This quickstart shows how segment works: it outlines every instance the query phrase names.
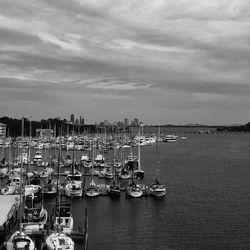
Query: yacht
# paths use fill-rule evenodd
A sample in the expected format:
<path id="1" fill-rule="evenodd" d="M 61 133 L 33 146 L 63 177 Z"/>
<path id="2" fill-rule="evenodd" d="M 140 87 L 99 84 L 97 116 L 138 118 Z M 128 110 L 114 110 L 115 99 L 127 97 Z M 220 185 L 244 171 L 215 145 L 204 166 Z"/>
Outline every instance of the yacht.
<path id="1" fill-rule="evenodd" d="M 163 140 L 163 142 L 176 142 L 178 137 L 179 136 L 169 134 L 168 136 L 167 134 Z"/>
<path id="2" fill-rule="evenodd" d="M 70 197 L 81 197 L 83 192 L 82 181 L 82 174 L 79 172 L 77 171 L 73 173 L 67 175 L 67 183 L 65 187 L 65 194 Z"/>
<path id="3" fill-rule="evenodd" d="M 42 152 L 40 151 L 36 151 L 33 159 L 33 163 L 36 165 L 41 165 L 42 163 Z"/>
<path id="4" fill-rule="evenodd" d="M 47 222 L 48 218 L 48 213 L 46 209 L 43 206 L 40 200 L 40 198 L 36 197 L 35 199 L 34 195 L 29 195 L 31 196 L 26 196 L 24 214 L 23 221 L 21 225 L 25 233 L 29 234 L 43 230 Z"/>

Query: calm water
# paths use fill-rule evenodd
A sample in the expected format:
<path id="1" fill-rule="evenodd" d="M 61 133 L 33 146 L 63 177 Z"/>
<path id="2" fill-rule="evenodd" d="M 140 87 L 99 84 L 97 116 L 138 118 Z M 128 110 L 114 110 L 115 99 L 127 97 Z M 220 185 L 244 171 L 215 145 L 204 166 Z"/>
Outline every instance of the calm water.
<path id="1" fill-rule="evenodd" d="M 102 197 L 91 199 L 72 199 L 73 211 L 76 229 L 84 224 L 84 208 L 88 208 L 89 228 L 89 250 L 110 249 L 108 250 L 127 249 L 136 250 L 157 249 L 250 249 L 250 134 L 188 134 L 187 140 L 179 140 L 174 143 L 160 143 L 161 180 L 168 184 L 168 192 L 165 198 L 156 199 L 151 197 L 144 197 L 140 199 L 127 199 L 123 193 L 119 200 L 113 200 L 108 197 Z M 141 147 L 141 154 L 142 166 L 145 171 L 144 183 L 151 183 L 155 172 L 155 146 Z"/>

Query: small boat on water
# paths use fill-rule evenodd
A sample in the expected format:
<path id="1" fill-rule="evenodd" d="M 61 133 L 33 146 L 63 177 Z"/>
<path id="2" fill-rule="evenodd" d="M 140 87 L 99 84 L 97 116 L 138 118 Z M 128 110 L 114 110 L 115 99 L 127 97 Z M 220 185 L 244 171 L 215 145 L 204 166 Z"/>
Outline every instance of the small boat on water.
<path id="1" fill-rule="evenodd" d="M 176 142 L 178 137 L 179 136 L 169 134 L 168 136 L 167 134 L 163 140 L 163 142 Z"/>
<path id="2" fill-rule="evenodd" d="M 69 197 L 81 197 L 83 192 L 82 181 L 82 174 L 78 171 L 73 171 L 73 173 L 68 174 L 67 177 L 67 183 L 65 187 L 65 194 Z"/>
<path id="3" fill-rule="evenodd" d="M 36 250 L 35 245 L 31 238 L 25 233 L 21 231 L 17 231 L 15 232 L 14 232 L 6 243 L 6 250 Z"/>
<path id="4" fill-rule="evenodd" d="M 99 196 L 101 192 L 100 191 L 100 190 L 96 184 L 95 183 L 93 179 L 92 180 L 90 184 L 86 189 L 86 191 L 85 191 L 87 196 L 90 197 L 95 197 Z"/>
<path id="5" fill-rule="evenodd" d="M 166 187 L 163 183 L 162 185 L 156 178 L 155 183 L 151 184 L 150 187 L 150 191 L 151 195 L 158 197 L 162 197 L 166 195 Z"/>
<path id="6" fill-rule="evenodd" d="M 59 232 L 54 232 L 49 235 L 46 239 L 45 242 L 48 250 L 74 250 L 74 242 L 71 238 L 71 237 L 66 234 L 67 233 L 57 231 Z"/>
<path id="7" fill-rule="evenodd" d="M 108 191 L 108 195 L 111 197 L 116 198 L 120 197 L 120 193 L 121 191 L 119 186 L 113 181 L 112 183 L 107 190 Z"/>
<path id="8" fill-rule="evenodd" d="M 149 188 L 150 192 L 151 195 L 154 196 L 158 197 L 162 197 L 166 195 L 166 185 L 163 184 L 159 182 L 160 177 L 160 172 L 159 155 L 159 145 L 158 140 L 157 138 L 156 151 L 156 177 L 155 182 L 151 184 Z M 160 132 L 158 130 L 158 132 L 160 136 Z M 159 136 L 158 137 L 159 139 Z"/>
<path id="9" fill-rule="evenodd" d="M 45 199 L 47 197 L 52 197 L 56 196 L 57 192 L 57 182 L 54 180 L 49 180 L 47 184 L 44 186 L 42 191 L 44 195 Z M 58 188 L 61 188 L 61 184 L 60 187 Z"/>
<path id="10" fill-rule="evenodd" d="M 1 189 L 1 194 L 4 195 L 11 195 L 16 193 L 16 188 L 14 186 L 10 185 L 6 185 L 2 188 Z"/>
<path id="11" fill-rule="evenodd" d="M 135 198 L 139 198 L 142 197 L 143 193 L 142 189 L 140 185 L 135 183 L 134 181 L 133 183 L 129 185 L 126 189 L 126 195 L 129 197 Z"/>

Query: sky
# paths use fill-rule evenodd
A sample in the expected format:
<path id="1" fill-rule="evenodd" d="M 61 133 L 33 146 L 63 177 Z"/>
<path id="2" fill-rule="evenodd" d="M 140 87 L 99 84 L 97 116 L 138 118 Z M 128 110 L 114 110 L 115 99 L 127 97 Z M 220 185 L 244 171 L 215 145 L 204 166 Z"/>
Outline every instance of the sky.
<path id="1" fill-rule="evenodd" d="M 0 0 L 0 116 L 8 116 L 17 118 L 30 117 L 34 120 L 52 117 L 70 118 L 71 114 L 84 117 L 87 124 L 104 120 L 115 121 L 122 120 L 126 117 L 130 119 L 137 118 L 148 124 L 181 124 L 198 123 L 211 125 L 232 124 L 244 124 L 250 122 L 250 0 L 244 0 L 116 0 L 60 0 L 56 1 L 46 0 Z"/>

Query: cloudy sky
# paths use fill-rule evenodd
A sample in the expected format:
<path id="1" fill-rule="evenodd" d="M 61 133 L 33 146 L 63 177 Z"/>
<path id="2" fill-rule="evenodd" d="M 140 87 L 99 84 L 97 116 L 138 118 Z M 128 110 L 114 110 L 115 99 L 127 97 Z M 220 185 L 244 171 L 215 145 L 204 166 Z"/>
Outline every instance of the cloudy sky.
<path id="1" fill-rule="evenodd" d="M 125 117 L 132 118 L 137 117 L 146 123 L 175 124 L 199 123 L 218 124 L 247 123 L 250 118 L 250 0 L 244 0 L 83 0 L 26 0 L 0 0 L 0 116 L 6 115 L 19 118 L 23 115 L 36 120 L 53 117 L 69 118 L 72 112 L 77 116 L 84 116 L 86 123 L 105 120 L 118 121 Z"/>

